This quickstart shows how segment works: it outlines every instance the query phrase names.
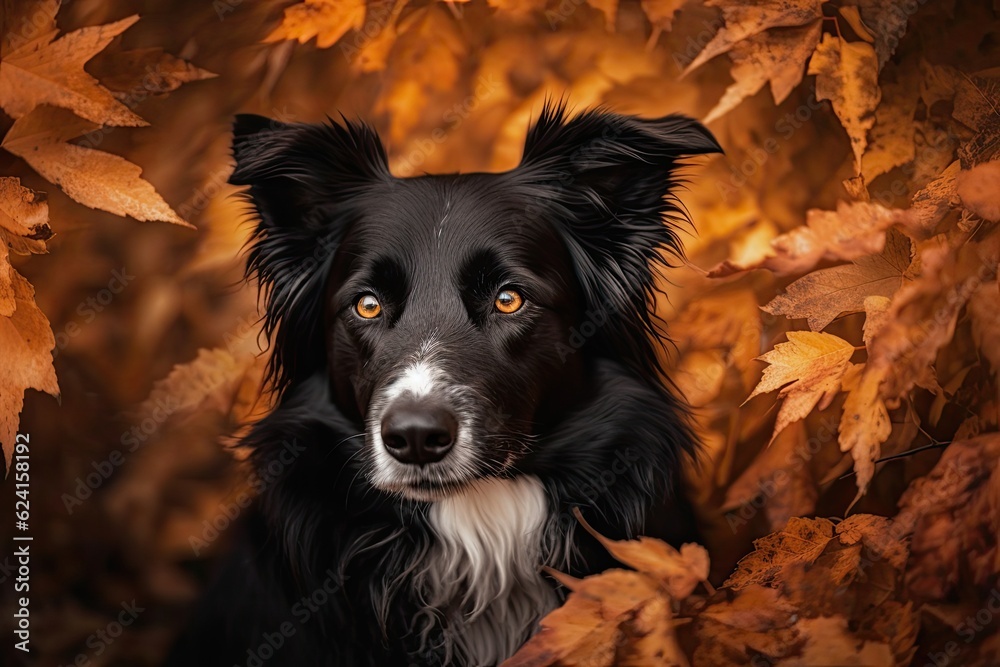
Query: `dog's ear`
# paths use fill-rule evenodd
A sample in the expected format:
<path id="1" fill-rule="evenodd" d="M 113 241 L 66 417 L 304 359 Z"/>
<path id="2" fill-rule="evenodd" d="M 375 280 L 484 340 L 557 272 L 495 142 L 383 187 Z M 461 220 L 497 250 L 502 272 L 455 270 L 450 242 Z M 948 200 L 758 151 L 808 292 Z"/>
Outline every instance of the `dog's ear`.
<path id="1" fill-rule="evenodd" d="M 370 126 L 345 121 L 342 125 L 330 120 L 328 124 L 285 123 L 254 114 L 239 114 L 233 125 L 233 150 L 236 166 L 229 180 L 230 184 L 250 186 L 249 195 L 259 215 L 261 225 L 268 228 L 324 225 L 334 221 L 322 217 L 325 210 L 345 201 L 357 190 L 375 181 L 387 179 L 389 174 L 386 154 L 377 134 Z"/>
<path id="2" fill-rule="evenodd" d="M 237 115 L 234 125 L 233 153 L 236 164 L 229 183 L 249 186 L 246 195 L 257 217 L 248 259 L 248 275 L 256 276 L 265 297 L 264 329 L 274 345 L 268 376 L 279 392 L 320 368 L 323 347 L 322 330 L 325 281 L 331 259 L 346 230 L 357 215 L 357 196 L 364 190 L 391 179 L 386 154 L 375 130 L 365 125 L 348 122 L 320 124 L 285 123 L 255 115 Z"/>
<path id="3" fill-rule="evenodd" d="M 574 263 L 589 311 L 597 309 L 608 317 L 594 341 L 612 345 L 626 361 L 645 371 L 660 372 L 654 342 L 663 334 L 648 312 L 655 292 L 658 271 L 684 252 L 674 227 L 680 222 L 687 222 L 687 213 L 674 192 L 682 182 L 677 176 L 685 157 L 720 152 L 720 145 L 702 124 L 678 114 L 650 120 L 597 109 L 569 118 L 563 105 L 547 103 L 527 137 L 522 162 L 516 171 L 531 184 L 539 209 L 529 212 L 554 218 Z"/>

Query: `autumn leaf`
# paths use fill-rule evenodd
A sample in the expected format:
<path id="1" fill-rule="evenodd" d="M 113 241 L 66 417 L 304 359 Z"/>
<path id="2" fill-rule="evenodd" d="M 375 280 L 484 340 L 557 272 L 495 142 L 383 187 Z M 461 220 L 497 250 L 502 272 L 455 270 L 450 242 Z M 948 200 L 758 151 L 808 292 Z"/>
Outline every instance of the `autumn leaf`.
<path id="1" fill-rule="evenodd" d="M 98 56 L 91 64 L 91 70 L 111 92 L 118 99 L 127 104 L 139 102 L 147 95 L 161 95 L 174 91 L 185 83 L 213 78 L 217 75 L 167 53 L 161 48 L 154 47 L 121 52 L 108 56 Z"/>
<path id="2" fill-rule="evenodd" d="M 891 305 L 891 300 L 888 296 L 874 295 L 864 297 L 863 307 L 866 314 L 865 322 L 863 326 L 863 339 L 866 347 L 870 345 L 873 338 L 884 325 L 887 321 L 889 308 Z"/>
<path id="3" fill-rule="evenodd" d="M 84 64 L 109 44 L 111 40 L 136 22 L 139 16 L 134 16 L 106 25 L 83 28 L 67 34 L 54 41 L 55 11 L 50 11 L 51 27 L 49 31 L 40 30 L 38 38 L 26 42 L 7 52 L 0 52 L 0 105 L 6 113 L 14 118 L 21 118 L 40 105 L 47 104 L 67 108 L 98 125 L 143 126 L 148 124 L 113 97 L 111 93 L 83 69 Z M 42 2 L 58 7 L 58 0 L 42 0 Z"/>
<path id="4" fill-rule="evenodd" d="M 21 186 L 18 178 L 0 177 L 0 317 L 10 317 L 15 311 L 16 304 L 13 283 L 14 270 L 9 261 L 9 252 L 24 254 L 34 253 L 38 254 L 47 252 L 45 242 L 53 235 L 48 218 L 48 206 L 43 195 Z"/>
<path id="5" fill-rule="evenodd" d="M 733 63 L 730 73 L 734 80 L 718 103 L 704 118 L 704 122 L 709 123 L 729 112 L 745 99 L 757 93 L 765 84 L 770 83 L 772 96 L 776 105 L 781 104 L 801 81 L 805 73 L 805 64 L 819 42 L 821 31 L 821 19 L 800 27 L 777 29 L 753 36 L 739 43 L 730 51 L 729 56 Z"/>
<path id="6" fill-rule="evenodd" d="M 151 184 L 141 178 L 141 168 L 119 156 L 64 142 L 94 128 L 65 117 L 64 113 L 52 107 L 40 107 L 29 114 L 18 119 L 4 138 L 0 146 L 23 159 L 42 176 L 61 187 L 71 197 L 84 205 L 144 221 L 163 221 L 188 226 L 160 197 Z"/>
<path id="7" fill-rule="evenodd" d="M 875 469 L 875 462 L 879 457 L 881 446 L 889 437 L 892 428 L 885 402 L 882 397 L 881 387 L 885 374 L 885 370 L 868 364 L 858 379 L 856 386 L 844 386 L 847 393 L 839 429 L 839 442 L 841 451 L 850 453 L 854 460 L 855 479 L 858 491 L 854 501 L 855 503 L 867 489 L 874 475 Z"/>
<path id="8" fill-rule="evenodd" d="M 996 432 L 950 444 L 930 474 L 914 482 L 901 497 L 896 521 L 901 527 L 900 535 L 912 535 L 911 544 L 912 556 L 905 576 L 908 589 L 919 599 L 943 600 L 951 595 L 964 579 L 986 591 L 995 576 L 1000 557 L 997 548 L 996 531 L 1000 521 L 996 500 L 1000 491 L 1000 476 L 997 465 L 1000 455 L 1000 437 Z"/>
<path id="9" fill-rule="evenodd" d="M 765 664 L 797 665 L 848 664 L 907 665 L 912 657 L 919 622 L 912 606 L 905 602 L 900 575 L 907 559 L 907 549 L 898 539 L 902 529 L 884 517 L 857 514 L 836 525 L 829 520 L 792 518 L 784 529 L 754 541 L 754 551 L 742 559 L 726 585 L 699 607 L 689 603 L 695 622 L 678 628 L 681 643 L 695 643 L 694 665 Z M 883 611 L 891 613 L 891 621 L 880 620 Z"/>
<path id="10" fill-rule="evenodd" d="M 676 638 L 675 627 L 670 600 L 661 596 L 654 599 L 639 610 L 629 627 L 631 641 L 616 661 L 616 667 L 647 667 L 654 664 L 687 667 L 688 659 Z"/>
<path id="11" fill-rule="evenodd" d="M 165 404 L 174 405 L 174 412 L 181 414 L 212 408 L 221 413 L 228 413 L 237 391 L 256 359 L 252 347 L 242 343 L 234 349 L 218 348 L 210 350 L 200 349 L 194 361 L 176 365 L 167 377 L 157 382 L 150 394 L 138 410 L 142 414 L 146 414 Z M 255 343 L 255 336 L 246 337 Z"/>
<path id="12" fill-rule="evenodd" d="M 285 40 L 295 40 L 303 44 L 316 37 L 317 48 L 328 48 L 337 43 L 350 29 L 360 29 L 364 24 L 366 8 L 364 0 L 306 0 L 286 8 L 281 23 L 265 38 L 264 42 L 275 42 Z"/>
<path id="13" fill-rule="evenodd" d="M 0 317 L 0 349 L 4 349 L 5 361 L 0 368 L 0 448 L 4 450 L 5 468 L 9 474 L 24 392 L 28 388 L 44 391 L 54 396 L 60 394 L 51 355 L 55 342 L 48 320 L 35 303 L 34 290 L 27 280 L 11 269 L 10 276 L 14 309 L 12 315 Z"/>
<path id="14" fill-rule="evenodd" d="M 728 0 L 707 0 L 706 5 L 720 8 L 724 19 L 724 25 L 684 71 L 685 75 L 709 60 L 730 50 L 738 43 L 771 28 L 803 26 L 822 18 L 821 3 L 814 0 L 771 0 L 750 4 L 735 2 Z"/>
<path id="15" fill-rule="evenodd" d="M 779 344 L 759 359 L 770 364 L 764 372 L 760 382 L 747 399 L 781 388 L 779 395 L 783 402 L 776 421 L 774 433 L 780 433 L 789 423 L 805 418 L 818 404 L 823 410 L 840 390 L 840 379 L 847 368 L 855 349 L 850 343 L 830 334 L 811 332 L 789 331 L 788 342 Z"/>
<path id="16" fill-rule="evenodd" d="M 848 0 L 849 4 L 858 8 L 863 27 L 871 36 L 874 47 L 878 56 L 878 65 L 879 69 L 883 68 L 897 48 L 899 41 L 905 33 L 910 12 L 903 10 L 897 5 L 876 0 Z"/>
<path id="17" fill-rule="evenodd" d="M 752 585 L 772 586 L 779 582 L 789 568 L 799 565 L 810 565 L 816 561 L 833 538 L 835 532 L 834 525 L 826 519 L 809 519 L 791 518 L 784 529 L 754 541 L 754 551 L 742 559 L 737 566 L 736 570 L 727 580 L 723 586 L 739 591 Z"/>
<path id="18" fill-rule="evenodd" d="M 704 609 L 699 609 L 691 631 L 684 625 L 681 629 L 682 635 L 693 634 L 696 645 L 693 660 L 694 667 L 709 667 L 717 665 L 752 665 L 755 655 L 768 660 L 796 653 L 801 640 L 794 628 L 797 615 L 797 607 L 782 598 L 779 590 L 757 585 L 748 585 L 734 595 L 728 589 L 720 592 Z"/>
<path id="19" fill-rule="evenodd" d="M 908 232 L 918 239 L 930 238 L 935 232 L 939 224 L 959 203 L 957 192 L 958 177 L 961 172 L 960 162 L 956 160 L 950 165 L 935 179 L 915 193 L 911 201 L 911 206 L 901 224 Z"/>
<path id="20" fill-rule="evenodd" d="M 726 261 L 709 270 L 707 276 L 717 278 L 753 269 L 767 269 L 778 275 L 809 272 L 821 261 L 852 261 L 868 255 L 882 252 L 885 243 L 886 231 L 892 225 L 907 220 L 907 212 L 896 209 L 889 209 L 876 203 L 864 202 L 845 203 L 839 201 L 836 211 L 811 210 L 807 213 L 806 224 L 772 240 L 768 254 L 744 265 Z"/>
<path id="21" fill-rule="evenodd" d="M 1000 158 L 1000 116 L 997 112 L 1000 107 L 1000 79 L 994 76 L 960 76 L 955 79 L 956 92 L 954 102 L 953 117 L 976 132 L 964 140 L 959 152 L 963 168 L 970 168 L 982 163 Z"/>
<path id="22" fill-rule="evenodd" d="M 810 329 L 817 331 L 824 329 L 840 314 L 864 311 L 866 297 L 872 296 L 891 297 L 900 287 L 911 261 L 910 242 L 902 233 L 890 232 L 886 238 L 886 245 L 881 253 L 856 259 L 852 264 L 815 271 L 790 284 L 784 294 L 778 296 L 763 307 L 766 312 L 791 318 L 807 318 Z"/>
<path id="23" fill-rule="evenodd" d="M 694 544 L 683 544 L 680 551 L 662 541 L 642 536 L 636 540 L 612 540 L 602 536 L 587 523 L 578 508 L 574 508 L 573 513 L 587 531 L 596 538 L 615 559 L 661 582 L 673 599 L 682 599 L 688 596 L 699 583 L 707 580 L 709 572 L 709 560 L 708 553 L 704 548 Z"/>
<path id="24" fill-rule="evenodd" d="M 886 383 L 882 391 L 887 400 L 895 400 L 915 386 L 935 387 L 933 367 L 938 351 L 952 339 L 960 312 L 967 301 L 982 282 L 995 280 L 997 273 L 999 235 L 995 232 L 980 242 L 969 243 L 962 234 L 950 241 L 940 240 L 930 242 L 919 254 L 920 274 L 903 286 L 894 297 L 887 316 L 887 322 L 873 339 L 869 348 L 869 366 L 879 366 Z"/>
<path id="25" fill-rule="evenodd" d="M 566 603 L 541 620 L 541 629 L 512 657 L 503 663 L 501 667 L 541 667 L 549 665 L 589 665 L 610 667 L 616 663 L 617 646 L 625 642 L 631 633 L 648 634 L 645 628 L 634 628 L 635 621 L 641 618 L 643 609 L 653 604 L 665 615 L 650 621 L 666 620 L 667 606 L 657 603 L 662 594 L 654 580 L 639 573 L 620 570 L 610 570 L 574 583 L 562 580 L 573 588 Z M 675 656 L 675 661 L 663 664 L 687 665 L 687 661 L 671 636 L 667 634 L 663 647 Z"/>
<path id="26" fill-rule="evenodd" d="M 875 110 L 880 100 L 877 60 L 875 52 L 871 45 L 863 42 L 847 42 L 837 36 L 826 34 L 810 60 L 808 74 L 817 76 L 816 93 L 817 100 L 830 100 L 835 113 L 847 132 L 852 144 L 857 172 L 861 173 L 863 155 L 867 146 L 867 134 L 875 124 Z"/>
<path id="27" fill-rule="evenodd" d="M 861 163 L 861 173 L 869 184 L 877 177 L 913 160 L 916 152 L 914 140 L 915 126 L 914 122 L 919 96 L 919 82 L 914 71 L 899 75 L 896 81 L 882 83 L 882 95 L 875 112 L 875 122 L 869 133 L 867 145 Z"/>

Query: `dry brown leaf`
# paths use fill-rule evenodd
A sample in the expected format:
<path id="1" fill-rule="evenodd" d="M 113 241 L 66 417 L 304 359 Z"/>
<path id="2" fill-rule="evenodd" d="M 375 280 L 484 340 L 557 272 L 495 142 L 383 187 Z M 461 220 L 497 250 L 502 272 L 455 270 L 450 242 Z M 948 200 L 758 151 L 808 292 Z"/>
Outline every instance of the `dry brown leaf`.
<path id="1" fill-rule="evenodd" d="M 45 243 L 53 234 L 48 222 L 48 205 L 43 194 L 31 190 L 20 185 L 19 178 L 0 177 L 0 316 L 9 317 L 14 313 L 16 305 L 13 284 L 14 270 L 9 261 L 9 251 L 21 254 L 33 253 L 38 254 L 47 252 Z"/>
<path id="2" fill-rule="evenodd" d="M 868 32 L 871 38 L 865 40 L 872 42 L 878 57 L 878 66 L 881 70 L 895 51 L 899 41 L 906 32 L 908 19 L 911 14 L 907 9 L 898 5 L 877 0 L 853 0 L 850 5 L 856 5 L 859 10 L 864 29 Z"/>
<path id="3" fill-rule="evenodd" d="M 862 545 L 868 550 L 864 557 L 883 561 L 891 568 L 901 572 L 905 567 L 909 552 L 905 544 L 898 537 L 901 527 L 897 526 L 894 520 L 879 516 L 863 514 L 854 514 L 837 524 L 836 532 L 841 545 Z"/>
<path id="4" fill-rule="evenodd" d="M 963 206 L 983 219 L 991 221 L 1000 221 L 1000 160 L 996 160 L 979 164 L 970 170 L 963 170 L 956 179 L 956 192 Z"/>
<path id="5" fill-rule="evenodd" d="M 813 519 L 791 518 L 784 529 L 754 541 L 755 550 L 740 560 L 736 570 L 727 580 L 724 586 L 738 591 L 753 585 L 775 586 L 782 580 L 786 571 L 795 566 L 812 564 L 820 556 L 834 536 L 835 528 L 833 523 L 825 519 Z"/>
<path id="6" fill-rule="evenodd" d="M 956 159 L 940 175 L 926 186 L 914 194 L 911 204 L 901 225 L 917 239 L 926 239 L 933 235 L 940 222 L 960 204 L 957 193 L 957 180 L 961 170 L 960 162 Z"/>
<path id="7" fill-rule="evenodd" d="M 874 44 L 875 38 L 861 19 L 860 12 L 856 6 L 848 5 L 842 5 L 837 8 L 839 14 L 843 17 L 862 40 Z"/>
<path id="8" fill-rule="evenodd" d="M 70 124 L 61 124 L 62 112 L 52 107 L 40 107 L 16 121 L 0 146 L 23 159 L 47 180 L 58 185 L 73 199 L 87 206 L 143 221 L 161 221 L 190 226 L 175 213 L 157 193 L 151 184 L 141 178 L 141 168 L 119 156 L 85 147 L 65 143 L 65 139 L 80 135 L 80 131 L 66 129 Z"/>
<path id="9" fill-rule="evenodd" d="M 836 212 L 812 209 L 807 212 L 806 224 L 776 238 L 771 243 L 771 255 L 749 265 L 738 265 L 727 260 L 708 271 L 708 277 L 724 277 L 747 270 L 765 268 L 780 276 L 811 271 L 820 261 L 852 261 L 868 255 L 882 252 L 885 243 L 886 231 L 891 225 L 907 220 L 907 212 L 895 209 L 888 209 L 876 203 L 867 202 L 839 203 Z"/>
<path id="10" fill-rule="evenodd" d="M 974 438 L 951 443 L 930 474 L 917 480 L 908 488 L 899 501 L 900 510 L 895 520 L 901 527 L 901 536 L 912 533 L 910 558 L 906 575 L 907 588 L 918 599 L 942 600 L 951 595 L 964 579 L 978 586 L 985 592 L 1000 566 L 996 537 L 1000 519 L 1000 476 L 997 465 L 1000 455 L 1000 434 L 991 433 Z"/>
<path id="11" fill-rule="evenodd" d="M 821 3 L 814 0 L 766 0 L 751 4 L 721 0 L 707 0 L 706 5 L 721 8 L 725 24 L 690 64 L 684 70 L 685 75 L 711 59 L 730 50 L 738 43 L 771 28 L 804 26 L 822 18 Z"/>
<path id="12" fill-rule="evenodd" d="M 738 595 L 723 595 L 729 591 L 720 591 L 716 599 L 695 616 L 693 634 L 697 644 L 693 657 L 693 667 L 715 667 L 723 665 L 743 665 L 770 664 L 774 659 L 796 654 L 801 643 L 798 633 L 794 630 L 797 614 L 797 608 L 782 597 L 779 590 L 752 584 L 741 589 Z M 682 625 L 681 632 L 687 634 L 688 628 Z"/>
<path id="13" fill-rule="evenodd" d="M 856 386 L 843 388 L 848 391 L 844 406 L 839 431 L 839 443 L 842 452 L 850 452 L 854 461 L 855 480 L 859 491 L 854 501 L 855 503 L 867 489 L 875 473 L 875 462 L 879 457 L 882 445 L 889 437 L 892 427 L 886 406 L 881 393 L 881 385 L 885 376 L 885 369 L 867 364 L 859 379 Z"/>
<path id="14" fill-rule="evenodd" d="M 631 641 L 616 661 L 616 667 L 647 667 L 654 665 L 685 667 L 689 664 L 687 657 L 678 643 L 676 636 L 670 601 L 664 597 L 657 597 L 641 608 L 634 619 L 629 625 L 629 630 L 632 637 Z"/>
<path id="15" fill-rule="evenodd" d="M 975 131 L 974 135 L 962 143 L 959 153 L 963 168 L 967 169 L 988 161 L 1000 158 L 1000 82 L 997 77 L 971 76 L 961 74 L 955 78 L 956 90 L 953 113 L 954 118 Z"/>
<path id="16" fill-rule="evenodd" d="M 811 406 L 804 413 L 788 422 L 803 418 L 821 398 L 826 405 L 840 388 L 840 380 L 854 351 L 854 346 L 843 339 L 830 334 L 807 331 L 788 331 L 788 343 L 778 343 L 771 351 L 757 358 L 771 365 L 765 369 L 760 382 L 747 399 L 784 387 L 781 394 L 788 401 L 789 396 L 799 394 L 801 399 Z"/>
<path id="17" fill-rule="evenodd" d="M 275 42 L 285 40 L 295 40 L 303 44 L 315 38 L 317 48 L 328 48 L 336 43 L 351 29 L 359 29 L 364 25 L 366 9 L 364 0 L 304 0 L 285 9 L 281 23 L 265 38 L 264 42 Z"/>
<path id="18" fill-rule="evenodd" d="M 83 69 L 84 64 L 102 50 L 118 35 L 136 22 L 139 16 L 133 16 L 110 24 L 83 28 L 67 34 L 54 41 L 55 32 L 42 30 L 39 37 L 23 44 L 9 52 L 0 53 L 0 107 L 13 118 L 20 118 L 40 105 L 47 104 L 66 108 L 99 125 L 143 126 L 148 124 L 114 98 L 111 93 Z M 56 26 L 52 12 L 52 28 Z"/>
<path id="19" fill-rule="evenodd" d="M 553 611 L 540 621 L 541 629 L 513 656 L 503 663 L 501 667 L 541 667 L 549 665 L 577 665 L 610 666 L 615 664 L 617 646 L 626 639 L 625 625 L 634 622 L 644 607 L 652 603 L 662 595 L 655 581 L 643 574 L 621 570 L 611 570 L 573 583 L 571 593 L 563 606 Z"/>
<path id="20" fill-rule="evenodd" d="M 145 48 L 126 51 L 96 58 L 91 64 L 90 70 L 113 95 L 127 104 L 134 104 L 144 99 L 146 95 L 159 95 L 169 93 L 185 83 L 213 78 L 217 75 L 167 53 L 161 48 Z"/>
<path id="21" fill-rule="evenodd" d="M 53 39 L 59 32 L 56 22 L 56 16 L 60 7 L 60 0 L 35 0 L 31 1 L 13 0 L 4 0 L 0 7 L 0 30 L 0 56 L 18 49 L 28 43 L 34 43 Z"/>
<path id="22" fill-rule="evenodd" d="M 864 310 L 866 314 L 865 322 L 863 326 L 863 339 L 866 347 L 870 345 L 872 339 L 885 324 L 888 319 L 888 311 L 891 304 L 891 298 L 884 296 L 867 296 L 864 300 Z"/>
<path id="23" fill-rule="evenodd" d="M 888 172 L 894 168 L 911 162 L 915 156 L 914 134 L 915 130 L 914 120 L 919 94 L 919 83 L 915 70 L 898 76 L 896 81 L 882 83 L 882 95 L 875 112 L 875 122 L 869 134 L 868 144 L 862 159 L 862 167 L 861 172 L 868 184 L 880 175 Z"/>
<path id="24" fill-rule="evenodd" d="M 209 409 L 228 415 L 233 407 L 244 380 L 257 358 L 254 352 L 256 341 L 255 336 L 245 336 L 230 348 L 201 349 L 193 361 L 175 366 L 167 377 L 157 382 L 139 410 L 140 414 L 146 414 L 166 404 L 172 405 L 172 413 L 179 416 Z"/>
<path id="25" fill-rule="evenodd" d="M 911 244 L 903 234 L 891 231 L 887 234 L 885 247 L 881 253 L 857 259 L 852 264 L 815 271 L 790 284 L 783 293 L 761 308 L 767 312 L 792 318 L 807 318 L 810 329 L 817 331 L 824 329 L 840 314 L 858 312 L 864 309 L 865 298 L 869 296 L 891 297 L 903 283 L 905 273 L 911 263 Z"/>
<path id="26" fill-rule="evenodd" d="M 825 408 L 840 390 L 840 381 L 854 352 L 854 346 L 840 338 L 827 333 L 788 331 L 788 342 L 779 344 L 758 359 L 769 364 L 758 385 L 747 399 L 781 388 L 779 395 L 783 402 L 776 421 L 774 434 L 780 433 L 788 424 L 804 418 L 819 404 L 821 409 Z"/>
<path id="27" fill-rule="evenodd" d="M 587 531 L 597 539 L 615 559 L 645 574 L 661 583 L 673 599 L 680 600 L 686 598 L 700 582 L 707 580 L 709 572 L 709 561 L 708 552 L 701 546 L 694 544 L 684 544 L 680 551 L 663 541 L 647 537 L 640 537 L 636 540 L 611 540 L 601 535 L 586 522 L 578 508 L 574 508 L 573 513 Z"/>
<path id="28" fill-rule="evenodd" d="M 704 117 L 704 122 L 709 123 L 729 112 L 745 99 L 757 93 L 769 81 L 774 104 L 781 104 L 801 81 L 805 73 L 805 64 L 819 42 L 822 21 L 818 19 L 811 23 L 800 27 L 777 29 L 753 36 L 737 44 L 729 54 L 733 64 L 730 73 L 734 80 L 715 107 Z"/>
<path id="29" fill-rule="evenodd" d="M 887 316 L 888 321 L 874 338 L 869 347 L 869 366 L 879 366 L 878 372 L 886 381 L 880 393 L 887 401 L 896 401 L 914 386 L 935 387 L 933 367 L 938 351 L 951 340 L 959 314 L 972 293 L 983 283 L 993 281 L 997 274 L 999 235 L 995 233 L 980 243 L 968 243 L 961 237 L 949 242 L 930 242 L 919 254 L 920 275 L 905 284 L 894 297 Z"/>
<path id="30" fill-rule="evenodd" d="M 790 519 L 785 529 L 755 541 L 755 550 L 741 561 L 731 579 L 710 600 L 704 609 L 693 608 L 693 629 L 680 628 L 682 642 L 697 642 L 694 666 L 775 664 L 794 665 L 861 664 L 905 666 L 912 657 L 918 626 L 912 606 L 904 602 L 900 575 L 909 555 L 899 527 L 884 517 L 857 514 L 836 525 L 825 519 Z M 889 612 L 892 620 L 879 619 Z"/>
<path id="31" fill-rule="evenodd" d="M 6 469 L 9 474 L 24 392 L 28 388 L 44 391 L 54 396 L 60 394 L 52 359 L 52 351 L 55 346 L 55 339 L 47 318 L 34 302 L 34 290 L 27 280 L 15 271 L 11 271 L 11 289 L 15 306 L 12 316 L 0 318 L 0 346 L 6 359 L 0 367 L 0 446 L 3 450 Z"/>
<path id="32" fill-rule="evenodd" d="M 830 100 L 834 111 L 850 138 L 854 154 L 857 173 L 861 173 L 862 157 L 867 146 L 867 136 L 875 122 L 875 110 L 880 100 L 880 91 L 878 85 L 878 66 L 875 52 L 871 45 L 863 42 L 847 42 L 837 36 L 826 34 L 810 60 L 808 74 L 817 76 L 816 95 L 817 100 Z"/>

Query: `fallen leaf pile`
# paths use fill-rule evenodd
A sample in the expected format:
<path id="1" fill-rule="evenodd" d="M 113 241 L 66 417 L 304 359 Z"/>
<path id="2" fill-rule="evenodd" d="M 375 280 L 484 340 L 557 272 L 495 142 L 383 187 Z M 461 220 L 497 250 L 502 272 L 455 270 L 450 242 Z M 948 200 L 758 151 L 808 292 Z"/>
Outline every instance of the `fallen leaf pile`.
<path id="1" fill-rule="evenodd" d="M 691 167 L 681 197 L 694 226 L 683 230 L 687 261 L 666 275 L 654 306 L 674 339 L 661 358 L 672 383 L 690 404 L 702 448 L 687 473 L 703 536 L 678 550 L 652 539 L 602 543 L 623 567 L 579 581 L 553 571 L 570 596 L 508 665 L 857 665 L 1000 665 L 1000 554 L 1000 434 L 1000 9 L 976 0 L 879 1 L 869 0 L 290 0 L 274 3 L 233 0 L 2 0 L 0 59 L 0 286 L 0 439 L 8 464 L 18 428 L 38 442 L 32 473 L 53 490 L 34 505 L 40 555 L 80 554 L 80 561 L 38 575 L 53 602 L 37 613 L 40 665 L 71 664 L 86 649 L 87 636 L 108 623 L 123 598 L 140 597 L 156 609 L 100 656 L 110 664 L 158 664 L 229 534 L 207 537 L 246 487 L 246 473 L 227 446 L 272 406 L 260 387 L 264 368 L 255 286 L 241 283 L 247 210 L 227 184 L 231 114 L 247 110 L 290 122 L 319 122 L 341 113 L 371 122 L 383 136 L 395 175 L 504 170 L 518 164 L 527 126 L 546 98 L 564 97 L 574 110 L 599 105 L 647 117 L 682 112 L 707 122 L 727 154 Z M 125 460 L 91 489 L 85 480 L 117 451 Z M 87 494 L 68 514 L 63 495 Z M 123 218 L 171 224 L 129 225 Z"/>

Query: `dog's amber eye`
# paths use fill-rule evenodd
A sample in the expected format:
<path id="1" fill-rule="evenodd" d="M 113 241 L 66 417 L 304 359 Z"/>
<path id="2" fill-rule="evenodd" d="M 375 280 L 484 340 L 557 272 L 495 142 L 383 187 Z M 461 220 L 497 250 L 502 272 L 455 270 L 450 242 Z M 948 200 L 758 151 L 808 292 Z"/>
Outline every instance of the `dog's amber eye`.
<path id="1" fill-rule="evenodd" d="M 519 310 L 523 304 L 523 297 L 516 291 L 512 289 L 504 289 L 498 293 L 494 303 L 496 309 L 500 312 L 506 314 L 510 314 Z"/>
<path id="2" fill-rule="evenodd" d="M 365 295 L 359 299 L 356 305 L 356 311 L 362 318 L 369 319 L 377 317 L 381 311 L 381 307 L 376 297 L 372 295 Z"/>

